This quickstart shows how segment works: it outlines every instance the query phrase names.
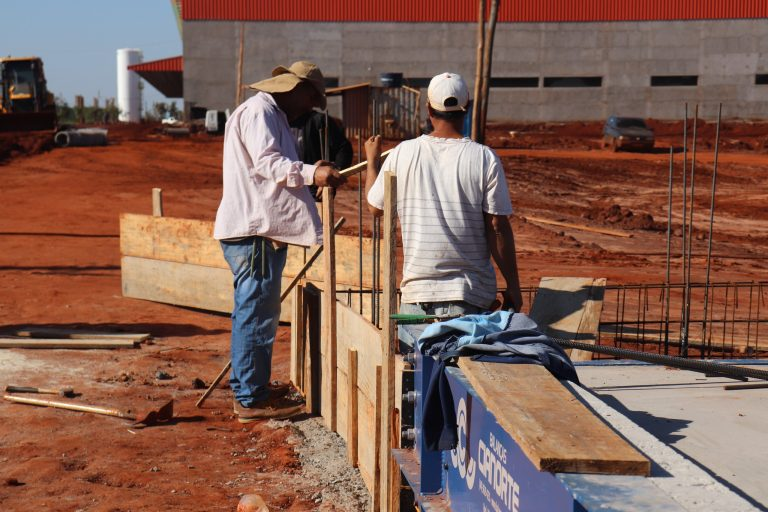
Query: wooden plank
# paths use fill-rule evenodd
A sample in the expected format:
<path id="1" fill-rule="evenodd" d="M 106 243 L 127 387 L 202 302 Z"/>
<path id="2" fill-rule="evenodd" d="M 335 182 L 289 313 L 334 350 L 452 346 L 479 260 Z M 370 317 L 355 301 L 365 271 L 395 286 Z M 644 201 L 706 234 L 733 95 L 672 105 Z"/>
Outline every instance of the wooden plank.
<path id="1" fill-rule="evenodd" d="M 122 255 L 206 266 L 225 269 L 229 268 L 223 256 L 219 241 L 213 239 L 213 223 L 208 221 L 133 214 L 122 214 L 120 218 L 120 242 Z M 337 235 L 336 239 L 337 253 L 345 255 L 355 255 L 355 257 L 344 257 L 336 261 L 337 283 L 345 285 L 359 287 L 358 236 Z M 305 262 L 304 248 L 290 245 L 283 277 L 295 277 Z M 363 238 L 363 288 L 370 288 L 372 281 L 371 259 L 372 255 L 372 242 L 370 238 Z M 309 270 L 306 278 L 317 283 L 322 282 L 324 266 L 322 254 L 319 259 Z M 315 250 L 318 246 L 314 246 L 309 250 Z"/>
<path id="2" fill-rule="evenodd" d="M 396 249 L 397 181 L 395 174 L 388 172 L 385 176 L 385 193 L 383 223 L 382 263 L 383 283 L 383 315 L 381 339 L 382 378 L 381 383 L 381 417 L 380 490 L 381 496 L 380 503 L 383 510 L 395 512 L 399 509 L 399 501 L 393 497 L 399 493 L 399 485 L 395 485 L 394 470 L 396 464 L 392 455 L 392 448 L 394 404 L 394 360 L 396 352 L 396 339 L 397 331 L 395 322 L 390 320 L 390 316 L 397 311 L 397 290 L 396 273 L 397 253 Z"/>
<path id="3" fill-rule="evenodd" d="M 537 365 L 504 365 L 472 361 L 467 358 L 459 358 L 459 366 L 489 411 L 493 413 L 499 424 L 515 441 L 530 460 L 539 470 L 552 472 L 639 475 L 650 475 L 650 461 L 612 430 L 580 402 L 555 378 L 544 367 Z"/>
<path id="4" fill-rule="evenodd" d="M 148 333 L 121 333 L 96 331 L 85 329 L 74 329 L 54 327 L 40 327 L 32 326 L 3 332 L 6 334 L 19 337 L 70 339 L 96 338 L 103 339 L 125 339 L 138 342 L 145 341 L 153 336 Z"/>
<path id="5" fill-rule="evenodd" d="M 382 458 L 381 454 L 382 436 L 382 412 L 383 406 L 382 401 L 382 366 L 378 365 L 375 370 L 376 394 L 376 401 L 374 407 L 374 452 L 373 489 L 371 489 L 372 503 L 371 508 L 372 512 L 380 512 L 382 508 L 382 469 L 381 462 Z"/>
<path id="6" fill-rule="evenodd" d="M 163 217 L 163 211 L 162 188 L 152 188 L 152 196 L 153 216 L 158 217 Z"/>
<path id="7" fill-rule="evenodd" d="M 233 307 L 232 276 L 231 270 L 198 265 L 127 256 L 123 256 L 121 260 L 122 296 L 219 312 L 230 313 Z M 292 297 L 288 296 L 282 304 L 280 322 L 290 322 Z M 283 278 L 283 288 L 289 283 L 290 278 Z"/>
<path id="8" fill-rule="evenodd" d="M 530 316 L 547 335 L 556 338 L 594 344 L 596 340 L 606 280 L 601 279 L 570 277 L 543 277 L 541 281 L 531 309 Z M 575 360 L 583 360 L 591 358 L 591 352 L 576 354 Z"/>
<path id="9" fill-rule="evenodd" d="M 324 280 L 322 314 L 322 352 L 323 358 L 321 392 L 321 411 L 326 427 L 335 432 L 337 428 L 337 388 L 336 319 L 336 307 L 335 236 L 333 231 L 334 219 L 334 203 L 333 190 L 327 186 L 323 191 L 323 242 L 324 248 L 323 261 Z"/>
<path id="10" fill-rule="evenodd" d="M 372 403 L 378 399 L 375 394 L 376 384 L 374 378 L 376 366 L 381 364 L 381 331 L 366 319 L 350 308 L 341 303 L 337 303 L 337 345 L 357 350 L 359 354 L 365 355 L 359 360 L 358 375 L 358 388 Z M 348 372 L 347 361 L 342 358 L 337 361 L 337 368 L 346 374 Z"/>
<path id="11" fill-rule="evenodd" d="M 537 223 L 557 226 L 602 234 L 619 237 L 627 238 L 631 238 L 633 235 L 624 231 L 615 230 L 606 228 L 597 228 L 583 225 L 561 222 L 537 217 L 525 216 L 524 219 L 528 221 Z"/>
<path id="12" fill-rule="evenodd" d="M 297 284 L 292 291 L 293 302 L 290 309 L 291 313 L 290 379 L 299 390 L 303 390 L 303 354 L 305 330 L 304 319 L 304 304 L 303 299 L 304 293 L 304 289 L 301 284 Z"/>
<path id="13" fill-rule="evenodd" d="M 320 414 L 320 339 L 321 327 L 320 329 L 322 311 L 320 291 L 311 283 L 304 287 L 304 322 L 306 326 L 306 332 L 304 346 L 304 395 L 306 399 L 306 410 L 308 414 Z"/>
<path id="14" fill-rule="evenodd" d="M 122 256 L 130 256 L 206 266 L 224 269 L 229 268 L 224 258 L 219 242 L 213 239 L 213 223 L 208 221 L 132 214 L 121 214 L 120 219 L 120 248 Z"/>
<path id="15" fill-rule="evenodd" d="M 358 399 L 357 378 L 358 354 L 356 349 L 348 349 L 347 394 L 347 435 L 346 439 L 347 443 L 347 456 L 350 463 L 353 467 L 358 467 Z"/>
<path id="16" fill-rule="evenodd" d="M 49 339 L 39 338 L 12 338 L 2 337 L 0 340 L 0 348 L 48 349 L 103 349 L 134 348 L 139 344 L 131 340 L 126 340 L 109 338 L 79 339 L 57 339 L 53 338 Z"/>
<path id="17" fill-rule="evenodd" d="M 606 282 L 606 278 L 599 278 L 594 280 L 590 292 L 589 297 L 584 307 L 584 312 L 577 332 L 576 341 L 593 345 L 596 343 L 602 309 Z M 573 361 L 587 361 L 592 359 L 594 354 L 591 352 L 583 350 L 570 350 L 569 355 Z"/>

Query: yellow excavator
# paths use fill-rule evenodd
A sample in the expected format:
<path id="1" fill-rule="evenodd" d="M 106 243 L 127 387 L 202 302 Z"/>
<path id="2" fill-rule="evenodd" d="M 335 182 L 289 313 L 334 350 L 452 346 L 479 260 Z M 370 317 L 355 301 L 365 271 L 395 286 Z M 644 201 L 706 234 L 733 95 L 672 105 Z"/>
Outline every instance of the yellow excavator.
<path id="1" fill-rule="evenodd" d="M 42 60 L 37 57 L 25 57 L 19 58 L 8 57 L 0 59 L 0 131 L 56 130 L 57 121 L 54 97 L 47 89 Z"/>

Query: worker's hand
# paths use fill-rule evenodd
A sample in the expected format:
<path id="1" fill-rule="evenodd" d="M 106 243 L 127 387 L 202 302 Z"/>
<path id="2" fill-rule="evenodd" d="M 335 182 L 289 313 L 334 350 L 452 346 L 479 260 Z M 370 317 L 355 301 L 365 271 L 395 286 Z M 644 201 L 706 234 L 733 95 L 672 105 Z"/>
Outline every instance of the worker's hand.
<path id="1" fill-rule="evenodd" d="M 381 154 L 381 135 L 375 135 L 366 140 L 366 142 L 364 143 L 366 155 L 368 161 L 374 161 L 379 159 Z"/>
<path id="2" fill-rule="evenodd" d="M 318 165 L 314 173 L 313 184 L 322 187 L 329 186 L 334 188 L 343 185 L 346 181 L 346 177 L 342 176 L 336 168 L 326 162 L 322 165 Z"/>
<path id="3" fill-rule="evenodd" d="M 520 312 L 522 307 L 522 295 L 519 290 L 515 291 L 508 289 L 502 292 L 503 302 L 501 305 L 502 309 L 507 310 L 511 309 L 515 312 Z"/>

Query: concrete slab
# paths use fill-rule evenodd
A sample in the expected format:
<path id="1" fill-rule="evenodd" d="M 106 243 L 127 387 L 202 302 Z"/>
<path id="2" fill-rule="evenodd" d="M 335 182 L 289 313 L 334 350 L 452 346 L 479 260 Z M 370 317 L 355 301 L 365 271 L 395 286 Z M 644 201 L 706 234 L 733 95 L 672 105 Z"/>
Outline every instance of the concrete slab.
<path id="1" fill-rule="evenodd" d="M 768 389 L 725 391 L 722 386 L 736 382 L 726 378 L 708 378 L 701 374 L 651 365 L 596 365 L 577 367 L 580 379 L 607 407 L 624 416 L 649 433 L 659 441 L 693 463 L 713 477 L 708 484 L 706 474 L 693 475 L 698 468 L 687 468 L 674 462 L 664 470 L 676 476 L 683 475 L 683 480 L 693 476 L 693 486 L 702 492 L 690 493 L 681 489 L 666 490 L 674 497 L 698 500 L 699 510 L 726 510 L 721 508 L 708 508 L 709 499 L 729 499 L 726 494 L 733 494 L 734 501 L 727 510 L 748 510 L 753 508 L 768 510 L 768 487 L 764 484 L 768 473 L 764 459 L 768 451 Z M 622 425 L 613 418 L 606 418 L 621 433 L 658 463 L 662 449 L 652 443 L 643 448 L 632 437 L 632 425 Z M 717 481 L 732 492 L 714 491 Z M 735 505 L 737 495 L 745 501 L 744 505 Z"/>

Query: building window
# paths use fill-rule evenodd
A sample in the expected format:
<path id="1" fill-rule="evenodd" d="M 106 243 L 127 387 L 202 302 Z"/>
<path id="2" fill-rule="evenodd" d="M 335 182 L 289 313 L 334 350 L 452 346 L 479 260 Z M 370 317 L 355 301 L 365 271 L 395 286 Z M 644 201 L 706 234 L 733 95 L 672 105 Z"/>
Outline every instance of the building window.
<path id="1" fill-rule="evenodd" d="M 491 77 L 490 83 L 490 87 L 499 88 L 537 88 L 539 85 L 539 77 Z"/>
<path id="2" fill-rule="evenodd" d="M 575 76 L 569 77 L 543 77 L 543 87 L 569 88 L 590 87 L 602 87 L 602 77 L 596 76 L 579 77 Z"/>
<path id="3" fill-rule="evenodd" d="M 653 87 L 686 86 L 697 86 L 698 80 L 698 76 L 694 75 L 671 75 L 667 76 L 651 76 L 651 81 L 650 85 Z"/>
<path id="4" fill-rule="evenodd" d="M 539 85 L 539 77 L 491 77 L 490 87 L 497 88 L 537 88 Z M 404 78 L 403 83 L 408 86 L 414 88 L 427 88 L 431 79 L 432 78 Z"/>
<path id="5" fill-rule="evenodd" d="M 755 84 L 758 85 L 768 85 L 768 74 L 756 74 L 755 79 Z"/>

